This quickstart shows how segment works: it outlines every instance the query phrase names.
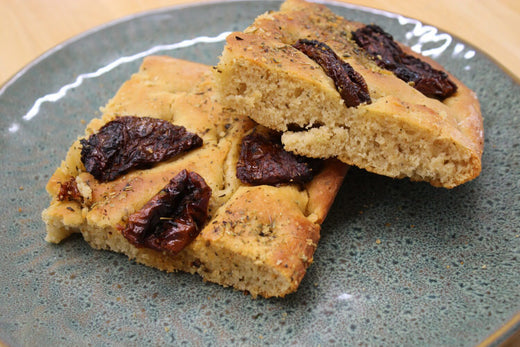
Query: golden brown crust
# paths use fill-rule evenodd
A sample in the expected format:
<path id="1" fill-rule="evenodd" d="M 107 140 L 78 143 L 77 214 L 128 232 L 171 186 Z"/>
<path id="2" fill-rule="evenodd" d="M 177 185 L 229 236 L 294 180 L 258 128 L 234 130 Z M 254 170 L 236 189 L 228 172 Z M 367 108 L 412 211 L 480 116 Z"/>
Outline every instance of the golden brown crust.
<path id="1" fill-rule="evenodd" d="M 483 144 L 483 127 L 479 104 L 475 94 L 447 71 L 448 76 L 457 86 L 457 92 L 443 101 L 427 97 L 389 71 L 382 69 L 355 44 L 351 33 L 363 25 L 337 16 L 324 6 L 299 0 L 287 0 L 278 12 L 262 14 L 243 32 L 232 33 L 228 38 L 216 74 L 222 104 L 240 113 L 246 114 L 262 125 L 285 132 L 283 142 L 286 148 L 303 155 L 318 157 L 336 157 L 349 164 L 353 164 L 374 172 L 394 177 L 409 177 L 415 180 L 425 180 L 436 186 L 453 187 L 476 177 L 480 173 Z M 372 103 L 346 108 L 332 80 L 319 65 L 291 45 L 300 39 L 311 39 L 326 43 L 340 57 L 362 75 L 367 84 Z M 405 52 L 431 64 L 434 68 L 445 71 L 438 63 L 401 45 Z M 290 131 L 298 126 L 300 131 Z"/>
<path id="2" fill-rule="evenodd" d="M 295 185 L 278 186 L 247 186 L 236 179 L 235 169 L 241 140 L 255 125 L 250 119 L 225 112 L 213 99 L 213 84 L 208 66 L 166 57 L 148 57 L 144 61 L 139 72 L 124 84 L 105 108 L 101 118 L 92 120 L 87 127 L 85 136 L 95 133 L 101 126 L 118 116 L 143 116 L 160 118 L 185 127 L 203 138 L 204 144 L 199 148 L 146 170 L 135 170 L 110 182 L 99 182 L 85 170 L 80 160 L 81 145 L 78 140 L 71 147 L 65 160 L 50 179 L 47 188 L 52 200 L 50 206 L 41 214 L 47 226 L 47 241 L 57 243 L 75 232 L 80 232 L 91 247 L 123 253 L 140 263 L 170 272 L 179 270 L 199 274 L 206 280 L 249 292 L 254 296 L 284 296 L 296 290 L 310 263 L 319 238 L 320 226 L 339 188 L 347 167 L 335 160 L 327 161 L 324 170 L 303 188 Z M 138 210 L 173 177 L 185 168 L 202 176 L 213 192 L 209 205 L 209 220 L 196 239 L 175 256 L 151 249 L 134 247 L 121 233 L 129 215 Z M 63 183 L 73 179 L 84 201 L 58 201 L 58 194 Z"/>

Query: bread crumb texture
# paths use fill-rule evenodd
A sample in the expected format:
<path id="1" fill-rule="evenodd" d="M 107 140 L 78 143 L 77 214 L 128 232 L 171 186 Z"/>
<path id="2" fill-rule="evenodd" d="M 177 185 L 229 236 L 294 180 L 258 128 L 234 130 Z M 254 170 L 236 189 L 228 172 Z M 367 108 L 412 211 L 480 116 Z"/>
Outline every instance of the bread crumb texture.
<path id="1" fill-rule="evenodd" d="M 50 206 L 41 213 L 47 229 L 46 241 L 58 243 L 73 233 L 80 233 L 93 248 L 123 253 L 135 261 L 167 272 L 182 271 L 198 274 L 205 280 L 249 292 L 254 297 L 283 297 L 297 289 L 312 259 L 320 234 L 320 223 L 324 220 L 348 167 L 336 160 L 325 161 L 325 167 L 313 180 L 302 187 L 294 185 L 270 186 L 247 186 L 236 178 L 235 169 L 239 154 L 241 140 L 256 124 L 248 118 L 225 110 L 215 101 L 213 76 L 208 66 L 161 56 L 146 57 L 140 69 L 125 83 L 103 109 L 103 117 L 94 119 L 87 125 L 84 137 L 91 135 L 108 122 L 119 116 L 135 116 L 160 118 L 182 126 L 202 137 L 203 146 L 156 165 L 149 169 L 134 170 L 112 181 L 104 183 L 97 180 L 85 170 L 80 158 L 81 146 L 79 139 L 71 146 L 65 159 L 48 182 L 47 189 L 51 197 Z M 198 173 L 212 189 L 208 221 L 194 241 L 176 255 L 132 245 L 121 233 L 130 215 L 139 209 L 165 186 L 168 181 L 184 169 Z M 82 200 L 58 200 L 61 185 L 71 180 L 75 182 Z"/>
<path id="2" fill-rule="evenodd" d="M 286 0 L 279 11 L 261 15 L 243 32 L 237 32 L 230 34 L 215 73 L 219 96 L 223 107 L 248 116 L 264 126 L 284 132 L 282 141 L 286 149 L 302 155 L 319 158 L 337 158 L 346 163 L 380 174 L 396 178 L 408 177 L 417 181 L 426 181 L 435 186 L 451 188 L 477 177 L 481 170 L 481 159 L 483 147 L 483 127 L 479 103 L 475 94 L 452 75 L 446 72 L 457 87 L 456 93 L 442 101 L 427 97 L 389 71 L 379 67 L 352 39 L 352 32 L 364 26 L 336 15 L 324 6 L 299 0 Z M 326 43 L 339 57 L 363 77 L 368 87 L 372 103 L 363 103 L 356 107 L 346 107 L 332 80 L 317 63 L 292 46 L 299 39 L 315 40 Z M 438 70 L 445 71 L 438 63 L 401 45 L 404 52 L 420 59 Z"/>

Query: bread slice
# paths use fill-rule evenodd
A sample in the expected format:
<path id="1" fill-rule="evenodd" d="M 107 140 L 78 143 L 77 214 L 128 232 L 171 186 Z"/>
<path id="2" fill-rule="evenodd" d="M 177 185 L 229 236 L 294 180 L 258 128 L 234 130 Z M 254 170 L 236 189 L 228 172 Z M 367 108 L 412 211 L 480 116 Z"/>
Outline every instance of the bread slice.
<path id="1" fill-rule="evenodd" d="M 379 54 L 371 55 L 353 38 L 353 33 L 367 26 L 361 23 L 349 21 L 335 14 L 324 6 L 299 0 L 287 0 L 278 11 L 262 14 L 243 32 L 236 32 L 229 35 L 215 73 L 222 105 L 240 114 L 247 115 L 262 125 L 284 132 L 282 141 L 286 149 L 302 155 L 320 158 L 335 157 L 346 163 L 360 167 L 372 172 L 396 178 L 408 177 L 413 180 L 429 182 L 433 185 L 451 188 L 477 177 L 481 170 L 481 159 L 483 148 L 483 126 L 479 103 L 475 94 L 433 60 L 418 54 L 401 44 L 394 42 L 409 59 L 425 62 L 451 82 L 446 82 L 457 91 L 446 97 L 428 96 L 419 91 L 419 83 L 414 81 L 405 82 L 390 70 L 379 65 L 386 57 Z M 296 46 L 300 40 L 312 41 L 323 50 L 331 49 L 343 65 L 348 64 L 362 78 L 360 84 L 366 84 L 370 99 L 353 106 L 347 104 L 335 83 L 322 66 Z"/>
<path id="2" fill-rule="evenodd" d="M 145 59 L 139 71 L 123 84 L 115 96 L 104 108 L 102 117 L 91 121 L 87 127 L 84 138 L 97 133 L 102 126 L 118 117 L 131 116 L 159 118 L 184 127 L 202 138 L 203 146 L 144 169 L 134 169 L 111 181 L 102 182 L 86 171 L 81 158 L 82 144 L 79 139 L 71 146 L 65 159 L 48 182 L 47 189 L 52 199 L 50 205 L 42 214 L 47 230 L 46 241 L 59 243 L 73 233 L 80 233 L 93 248 L 123 253 L 137 262 L 169 272 L 178 270 L 199 274 L 205 280 L 249 292 L 253 296 L 282 297 L 296 290 L 313 258 L 320 233 L 320 227 L 332 203 L 348 167 L 335 160 L 324 161 L 324 167 L 311 181 L 304 184 L 252 185 L 243 183 L 235 176 L 242 138 L 256 126 L 250 119 L 226 112 L 214 100 L 214 87 L 209 66 L 160 56 L 152 56 Z M 140 209 L 162 189 L 169 180 L 183 170 L 195 172 L 201 176 L 212 191 L 208 207 L 208 219 L 194 240 L 177 254 L 132 244 L 122 233 L 131 215 Z"/>

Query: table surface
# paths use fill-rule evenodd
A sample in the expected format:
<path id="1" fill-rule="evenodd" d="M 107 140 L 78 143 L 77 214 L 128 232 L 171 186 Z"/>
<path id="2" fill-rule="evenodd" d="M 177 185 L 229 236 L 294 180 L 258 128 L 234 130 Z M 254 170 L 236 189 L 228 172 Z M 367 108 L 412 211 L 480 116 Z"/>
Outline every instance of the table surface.
<path id="1" fill-rule="evenodd" d="M 99 25 L 119 18 L 144 11 L 163 7 L 194 2 L 190 0 L 77 0 L 70 1 L 55 0 L 0 0 L 0 12 L 2 16 L 0 23 L 0 47 L 4 47 L 0 59 L 0 86 L 4 84 L 27 64 L 51 48 L 74 36 Z M 349 0 L 350 3 L 386 10 L 421 20 L 422 22 L 433 25 L 458 37 L 484 52 L 519 82 L 520 79 L 520 0 L 496 0 L 492 1 L 470 0 L 417 0 L 413 1 L 359 0 Z"/>

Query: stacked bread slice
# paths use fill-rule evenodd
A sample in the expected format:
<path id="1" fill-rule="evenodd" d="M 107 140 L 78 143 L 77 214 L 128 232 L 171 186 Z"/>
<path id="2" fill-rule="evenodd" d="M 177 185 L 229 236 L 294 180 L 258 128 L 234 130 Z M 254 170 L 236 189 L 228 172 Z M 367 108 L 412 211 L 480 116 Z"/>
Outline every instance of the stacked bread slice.
<path id="1" fill-rule="evenodd" d="M 280 11 L 263 14 L 246 30 L 229 35 L 217 69 L 216 77 L 222 105 L 239 114 L 246 114 L 262 125 L 283 132 L 282 142 L 287 150 L 303 155 L 318 158 L 334 158 L 379 174 L 397 178 L 409 177 L 413 180 L 430 182 L 434 186 L 452 188 L 478 176 L 481 170 L 481 158 L 483 147 L 483 127 L 479 103 L 474 93 L 434 61 L 418 54 L 397 42 L 379 27 L 350 21 L 335 14 L 324 6 L 299 0 L 286 0 Z"/>

